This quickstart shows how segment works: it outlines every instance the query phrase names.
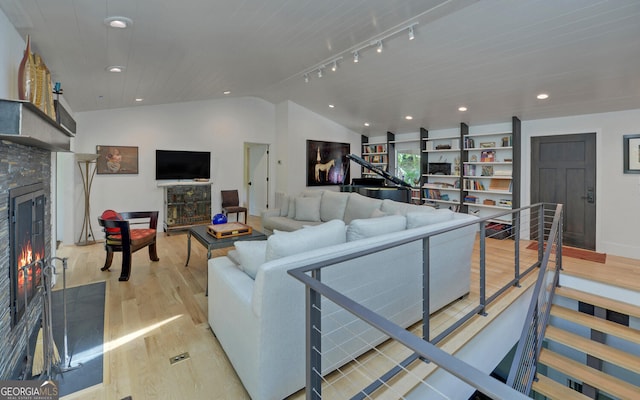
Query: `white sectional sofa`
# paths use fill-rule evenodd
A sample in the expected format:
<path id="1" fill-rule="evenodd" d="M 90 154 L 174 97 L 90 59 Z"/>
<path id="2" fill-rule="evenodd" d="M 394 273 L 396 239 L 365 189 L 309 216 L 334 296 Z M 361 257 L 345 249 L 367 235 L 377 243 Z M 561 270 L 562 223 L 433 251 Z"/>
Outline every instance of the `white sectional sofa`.
<path id="1" fill-rule="evenodd" d="M 377 200 L 379 207 L 368 210 L 362 205 L 371 203 L 356 197 L 356 202 L 362 200 L 357 209 L 349 210 L 347 203 L 344 208 L 349 224 L 336 218 L 316 226 L 310 226 L 291 232 L 276 232 L 266 241 L 236 241 L 235 262 L 230 257 L 219 257 L 209 260 L 209 275 L 208 320 L 212 329 L 252 399 L 281 399 L 303 388 L 305 384 L 305 302 L 304 285 L 289 275 L 288 270 L 336 255 L 347 255 L 388 243 L 391 239 L 412 238 L 418 235 L 474 221 L 477 217 L 440 210 L 419 208 L 402 215 L 398 209 L 407 209 L 407 204 L 387 204 L 387 210 L 397 207 L 393 215 L 370 218 L 376 209 L 382 213 L 383 201 Z M 323 269 L 321 281 L 405 328 L 422 319 L 422 241 L 418 240 L 377 253 L 357 258 Z M 433 237 L 430 241 L 430 314 L 466 294 L 470 291 L 470 264 L 477 226 L 472 225 Z M 331 371 L 386 339 L 381 334 L 329 301 L 322 300 L 322 374 Z M 351 201 L 354 194 L 339 194 Z M 366 213 L 367 218 L 353 218 Z"/>
<path id="2" fill-rule="evenodd" d="M 296 230 L 308 225 L 317 225 L 335 219 L 343 220 L 347 224 L 356 219 L 363 219 L 378 216 L 397 214 L 406 215 L 407 212 L 418 211 L 423 212 L 434 211 L 433 207 L 416 205 L 387 200 L 383 200 L 371 198 L 355 193 L 347 193 L 324 190 L 308 190 L 297 196 L 284 196 L 281 207 L 263 211 L 261 216 L 263 228 L 266 234 L 271 234 L 273 230 L 288 231 Z"/>

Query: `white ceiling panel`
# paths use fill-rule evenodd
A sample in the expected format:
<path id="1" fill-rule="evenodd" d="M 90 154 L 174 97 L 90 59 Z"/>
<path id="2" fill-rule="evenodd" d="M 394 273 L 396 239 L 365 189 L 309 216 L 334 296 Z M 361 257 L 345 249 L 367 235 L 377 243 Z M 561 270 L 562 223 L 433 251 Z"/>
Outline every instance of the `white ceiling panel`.
<path id="1" fill-rule="evenodd" d="M 374 136 L 390 130 L 397 133 L 457 126 L 461 122 L 476 124 L 508 121 L 512 115 L 530 119 L 640 108 L 640 0 L 533 0 L 513 1 L 491 0 L 184 0 L 176 3 L 153 0 L 0 0 L 0 6 L 23 36 L 31 35 L 34 50 L 42 55 L 55 80 L 61 82 L 66 99 L 75 112 L 219 98 L 224 90 L 232 90 L 232 96 L 258 96 L 274 103 L 291 100 L 356 131 Z M 102 22 L 109 16 L 127 16 L 134 24 L 126 30 L 110 29 Z M 359 64 L 352 63 L 352 51 L 396 32 L 384 41 L 384 51 L 378 55 L 371 46 L 361 50 Z M 323 78 L 318 78 L 316 68 L 342 56 L 336 73 L 325 68 Z M 116 75 L 106 71 L 107 65 L 125 65 L 125 72 Z M 408 31 L 401 29 L 415 23 L 416 39 L 408 41 Z M 543 91 L 551 95 L 547 101 L 536 100 L 536 94 Z M 303 73 L 310 72 L 310 83 L 304 83 Z M 461 104 L 469 108 L 464 114 L 456 110 Z M 414 121 L 404 121 L 406 114 L 414 115 Z M 142 103 L 135 103 L 135 97 L 145 98 Z M 367 130 L 362 126 L 365 121 L 372 125 Z"/>

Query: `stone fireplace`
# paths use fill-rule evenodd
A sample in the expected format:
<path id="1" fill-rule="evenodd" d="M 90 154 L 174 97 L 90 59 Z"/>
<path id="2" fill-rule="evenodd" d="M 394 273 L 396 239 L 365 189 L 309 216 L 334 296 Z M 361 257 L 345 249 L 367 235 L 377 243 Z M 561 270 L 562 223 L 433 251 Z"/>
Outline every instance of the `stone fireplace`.
<path id="1" fill-rule="evenodd" d="M 36 294 L 41 276 L 41 264 L 31 269 L 27 275 L 18 266 L 28 264 L 37 259 L 49 260 L 52 255 L 52 215 L 52 160 L 54 151 L 69 151 L 70 135 L 62 130 L 57 124 L 31 105 L 20 102 L 0 100 L 0 338 L 0 380 L 24 379 L 25 361 L 29 339 L 31 354 L 34 348 L 36 334 L 39 329 L 42 306 L 42 298 Z"/>

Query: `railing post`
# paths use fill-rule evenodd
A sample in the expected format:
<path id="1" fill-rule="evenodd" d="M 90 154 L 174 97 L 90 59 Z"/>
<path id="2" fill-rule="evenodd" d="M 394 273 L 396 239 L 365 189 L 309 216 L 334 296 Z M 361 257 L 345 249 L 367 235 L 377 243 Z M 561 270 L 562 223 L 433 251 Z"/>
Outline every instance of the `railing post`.
<path id="1" fill-rule="evenodd" d="M 557 269 L 562 270 L 562 256 L 563 234 L 563 217 L 564 209 L 562 209 L 560 213 L 560 217 L 558 225 L 557 253 L 556 258 L 556 265 Z"/>
<path id="2" fill-rule="evenodd" d="M 425 237 L 423 240 L 423 311 L 423 340 L 430 341 L 430 278 L 430 244 L 429 237 Z"/>
<path id="3" fill-rule="evenodd" d="M 317 291 L 306 285 L 306 304 L 307 308 L 306 317 L 306 356 L 307 360 L 306 371 L 306 400 L 318 400 L 322 398 L 321 361 L 321 296 Z M 316 269 L 311 272 L 312 279 L 320 280 L 320 270 Z"/>
<path id="4" fill-rule="evenodd" d="M 512 213 L 513 222 L 512 226 L 512 230 L 515 225 L 514 240 L 514 275 L 515 280 L 514 287 L 520 287 L 520 239 L 521 217 L 521 211 L 519 210 L 515 213 L 515 217 Z"/>
<path id="5" fill-rule="evenodd" d="M 485 316 L 487 315 L 485 311 L 486 303 L 486 237 L 486 222 L 481 220 L 480 225 L 480 258 L 479 262 L 480 270 L 480 298 L 479 300 L 481 308 L 479 314 Z"/>
<path id="6" fill-rule="evenodd" d="M 545 225 L 544 216 L 544 204 L 541 204 L 538 213 L 538 264 L 542 261 L 544 249 L 544 234 L 545 228 L 544 230 Z"/>

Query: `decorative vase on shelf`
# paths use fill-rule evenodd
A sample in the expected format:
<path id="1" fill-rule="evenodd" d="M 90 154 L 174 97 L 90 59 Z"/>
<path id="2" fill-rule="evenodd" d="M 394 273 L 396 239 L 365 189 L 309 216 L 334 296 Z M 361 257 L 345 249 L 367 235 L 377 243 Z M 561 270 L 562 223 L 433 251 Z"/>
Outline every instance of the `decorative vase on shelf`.
<path id="1" fill-rule="evenodd" d="M 33 102 L 36 75 L 35 64 L 31 51 L 30 42 L 30 38 L 27 34 L 26 42 L 27 42 L 23 57 L 19 66 L 18 75 L 18 94 L 20 100 L 26 100 Z"/>

